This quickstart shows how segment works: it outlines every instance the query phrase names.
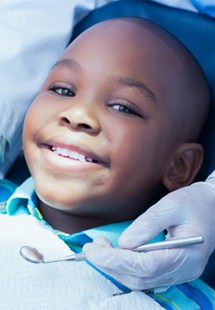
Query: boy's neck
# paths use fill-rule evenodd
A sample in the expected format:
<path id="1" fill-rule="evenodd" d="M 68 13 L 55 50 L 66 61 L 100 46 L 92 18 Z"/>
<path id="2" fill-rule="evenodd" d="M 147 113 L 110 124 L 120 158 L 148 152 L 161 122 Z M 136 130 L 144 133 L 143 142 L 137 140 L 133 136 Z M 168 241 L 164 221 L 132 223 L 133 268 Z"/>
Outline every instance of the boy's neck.
<path id="1" fill-rule="evenodd" d="M 72 214 L 53 208 L 47 205 L 40 201 L 38 207 L 42 215 L 44 220 L 55 229 L 70 234 L 76 233 L 85 230 L 104 225 L 109 224 L 110 224 L 110 221 L 104 220 L 103 219 L 87 218 L 76 216 Z"/>

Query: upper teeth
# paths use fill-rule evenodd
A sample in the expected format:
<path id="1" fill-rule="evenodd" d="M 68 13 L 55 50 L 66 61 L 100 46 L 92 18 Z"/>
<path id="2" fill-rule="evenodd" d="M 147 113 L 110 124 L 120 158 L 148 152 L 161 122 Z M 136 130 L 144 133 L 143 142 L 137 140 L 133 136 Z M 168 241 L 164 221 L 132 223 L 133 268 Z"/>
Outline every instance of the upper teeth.
<path id="1" fill-rule="evenodd" d="M 55 147 L 53 145 L 52 150 L 52 151 L 58 154 L 59 155 L 61 155 L 65 157 L 70 157 L 70 158 L 84 162 L 86 161 L 89 162 L 93 162 L 93 159 L 92 158 L 79 153 L 74 151 L 71 151 L 65 148 Z"/>

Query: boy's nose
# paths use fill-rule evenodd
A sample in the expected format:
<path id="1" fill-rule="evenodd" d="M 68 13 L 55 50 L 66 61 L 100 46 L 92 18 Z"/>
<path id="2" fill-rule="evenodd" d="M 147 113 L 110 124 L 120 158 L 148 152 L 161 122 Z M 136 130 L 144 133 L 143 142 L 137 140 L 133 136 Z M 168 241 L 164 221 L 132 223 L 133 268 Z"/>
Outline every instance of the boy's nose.
<path id="1" fill-rule="evenodd" d="M 94 106 L 93 108 L 92 106 L 86 104 L 86 105 L 82 104 L 78 104 L 73 106 L 68 109 L 65 109 L 62 113 L 61 111 L 60 120 L 60 124 L 69 128 L 72 130 L 83 131 L 85 131 L 91 134 L 97 134 L 100 130 L 100 124 L 97 113 Z"/>

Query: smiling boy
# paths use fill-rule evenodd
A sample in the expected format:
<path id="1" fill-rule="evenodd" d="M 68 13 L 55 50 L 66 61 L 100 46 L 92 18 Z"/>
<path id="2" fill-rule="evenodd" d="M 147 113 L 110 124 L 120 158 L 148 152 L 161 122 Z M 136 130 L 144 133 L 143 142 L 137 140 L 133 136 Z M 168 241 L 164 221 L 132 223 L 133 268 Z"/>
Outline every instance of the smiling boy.
<path id="1" fill-rule="evenodd" d="M 188 51 L 175 39 L 155 24 L 139 18 L 125 18 L 103 22 L 89 29 L 78 37 L 67 49 L 59 61 L 53 68 L 38 95 L 33 102 L 25 118 L 23 137 L 25 157 L 34 182 L 35 190 L 32 194 L 34 198 L 33 212 L 27 207 L 30 213 L 37 211 L 41 220 L 58 232 L 72 234 L 104 225 L 123 222 L 134 219 L 149 206 L 150 201 L 162 186 L 171 191 L 191 183 L 200 169 L 203 159 L 203 148 L 197 141 L 207 115 L 209 103 L 208 85 L 200 68 Z M 15 203 L 12 197 L 7 206 L 7 212 L 13 216 L 11 204 Z"/>
<path id="2" fill-rule="evenodd" d="M 208 107 L 208 88 L 189 54 L 179 50 L 168 38 L 160 39 L 152 26 L 145 27 L 135 22 L 118 20 L 103 23 L 81 35 L 66 51 L 61 59 L 51 71 L 44 85 L 27 113 L 24 128 L 24 149 L 27 162 L 35 183 L 36 192 L 39 197 L 39 209 L 49 222 L 50 212 L 60 211 L 68 224 L 66 228 L 59 221 L 57 228 L 70 233 L 74 231 L 73 225 L 81 225 L 82 217 L 87 218 L 92 227 L 118 221 L 133 219 L 145 209 L 149 200 L 159 189 L 161 182 L 169 191 L 190 183 L 198 172 L 203 158 L 203 148 L 195 142 L 205 119 Z M 75 219 L 73 224 L 73 214 Z"/>

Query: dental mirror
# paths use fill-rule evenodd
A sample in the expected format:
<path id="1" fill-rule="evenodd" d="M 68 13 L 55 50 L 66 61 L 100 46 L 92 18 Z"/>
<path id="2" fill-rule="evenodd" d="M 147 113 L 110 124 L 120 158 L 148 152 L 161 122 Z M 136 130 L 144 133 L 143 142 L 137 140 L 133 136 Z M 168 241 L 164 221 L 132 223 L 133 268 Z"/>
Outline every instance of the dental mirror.
<path id="1" fill-rule="evenodd" d="M 51 263 L 63 261 L 82 261 L 86 260 L 86 257 L 84 253 L 74 253 L 70 255 L 61 258 L 57 258 L 52 260 L 46 260 L 44 259 L 44 255 L 37 249 L 33 247 L 29 246 L 24 246 L 20 249 L 20 253 L 23 258 L 32 263 Z"/>

